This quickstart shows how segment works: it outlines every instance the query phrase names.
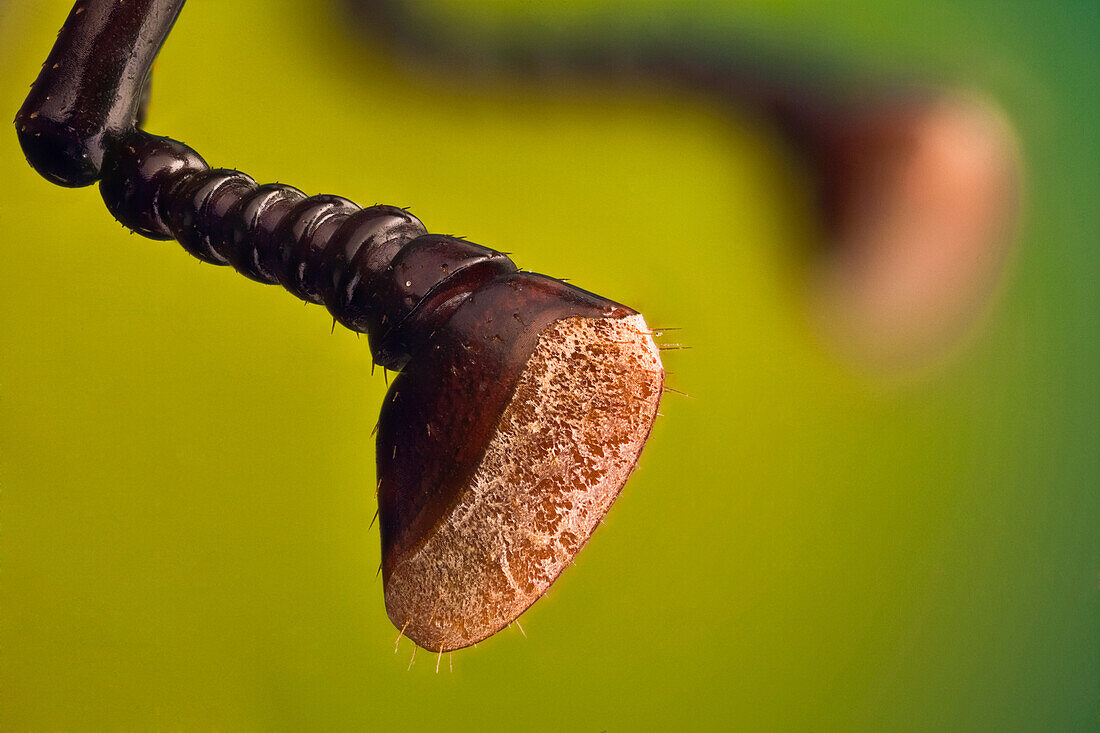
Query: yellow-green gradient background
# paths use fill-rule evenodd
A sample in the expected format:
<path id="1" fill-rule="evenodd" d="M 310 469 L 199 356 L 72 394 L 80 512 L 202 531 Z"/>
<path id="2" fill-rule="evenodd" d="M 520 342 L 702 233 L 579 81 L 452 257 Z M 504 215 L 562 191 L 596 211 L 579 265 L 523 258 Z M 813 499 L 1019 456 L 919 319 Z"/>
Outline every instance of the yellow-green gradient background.
<path id="1" fill-rule="evenodd" d="M 177 245 L 130 236 L 105 212 L 96 191 L 54 188 L 25 166 L 12 129 L 0 135 L 0 707 L 4 730 L 867 730 L 1096 731 L 1100 675 L 1098 397 L 1098 5 L 1094 2 L 913 1 L 620 3 L 614 11 L 638 16 L 674 8 L 778 42 L 827 48 L 856 65 L 914 68 L 991 91 L 1018 124 L 1028 164 L 1028 206 L 1011 275 L 984 327 L 947 361 L 913 376 L 876 376 L 837 357 L 814 335 L 789 273 L 791 258 L 814 234 L 807 187 L 773 133 L 744 118 L 722 117 L 689 98 L 589 86 L 568 94 L 504 85 L 473 90 L 452 79 L 407 74 L 380 50 L 359 46 L 336 5 L 291 0 L 195 2 L 187 6 L 158 64 L 149 128 L 187 141 L 213 163 L 320 192 L 411 207 L 431 228 L 513 252 L 518 263 L 635 305 L 694 349 L 666 354 L 671 384 L 693 398 L 670 395 L 635 476 L 579 561 L 515 628 L 454 657 L 454 671 L 404 644 L 396 656 L 379 580 L 371 432 L 385 384 L 371 369 L 365 340 L 331 326 L 323 310 L 188 257 Z M 65 0 L 0 2 L 0 111 L 12 119 L 69 8 Z M 540 5 L 538 24 L 578 23 L 588 4 Z M 515 3 L 479 2 L 483 17 L 516 18 Z"/>

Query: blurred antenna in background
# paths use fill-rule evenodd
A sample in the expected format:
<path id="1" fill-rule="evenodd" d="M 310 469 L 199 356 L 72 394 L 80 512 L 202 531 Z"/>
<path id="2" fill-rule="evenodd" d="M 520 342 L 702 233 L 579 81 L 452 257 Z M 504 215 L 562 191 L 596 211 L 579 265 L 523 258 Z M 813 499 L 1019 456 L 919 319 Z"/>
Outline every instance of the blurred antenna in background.
<path id="1" fill-rule="evenodd" d="M 410 63 L 430 66 L 466 81 L 509 78 L 550 87 L 593 78 L 629 87 L 654 84 L 703 94 L 724 109 L 752 113 L 779 128 L 816 185 L 821 238 L 808 246 L 803 268 L 812 317 L 839 347 L 859 360 L 887 367 L 912 366 L 939 355 L 966 333 L 986 309 L 1012 249 L 1020 195 L 1021 163 L 1016 134 L 999 106 L 980 92 L 938 87 L 918 73 L 909 79 L 887 78 L 806 57 L 799 48 L 766 47 L 748 34 L 704 26 L 682 13 L 647 26 L 601 13 L 563 30 L 526 22 L 516 28 L 503 21 L 488 25 L 422 1 L 346 0 L 357 27 Z"/>

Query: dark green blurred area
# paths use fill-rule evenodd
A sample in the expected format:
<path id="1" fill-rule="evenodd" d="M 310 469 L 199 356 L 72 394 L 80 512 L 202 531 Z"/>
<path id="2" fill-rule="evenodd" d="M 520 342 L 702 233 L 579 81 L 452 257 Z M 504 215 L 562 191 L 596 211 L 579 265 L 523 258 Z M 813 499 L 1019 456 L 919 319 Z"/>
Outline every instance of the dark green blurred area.
<path id="1" fill-rule="evenodd" d="M 678 2 L 652 0 L 596 6 L 600 14 L 658 18 L 670 9 L 812 55 L 822 49 L 863 69 L 926 69 L 930 78 L 986 90 L 1003 104 L 1020 132 L 1029 182 L 1018 251 L 993 313 L 954 355 L 914 374 L 869 374 L 822 344 L 790 282 L 790 256 L 816 234 L 807 184 L 773 131 L 678 98 L 584 84 L 574 94 L 413 74 L 349 29 L 341 5 L 245 1 L 188 4 L 157 65 L 149 129 L 185 140 L 214 164 L 359 201 L 407 205 L 432 228 L 511 252 L 519 266 L 553 274 L 636 307 L 693 349 L 665 354 L 671 385 L 693 397 L 670 395 L 634 478 L 573 569 L 512 629 L 441 664 L 404 643 L 395 657 L 377 569 L 372 431 L 385 385 L 362 342 L 285 293 L 191 259 L 176 245 L 129 236 L 106 214 L 95 190 L 51 187 L 24 164 L 12 129 L 0 137 L 0 229 L 6 274 L 0 308 L 0 719 L 4 730 L 116 729 L 949 730 L 1095 730 L 1100 709 L 1098 358 L 1100 7 L 1094 2 Z M 67 2 L 0 2 L 0 104 L 14 116 L 68 9 Z M 443 11 L 526 24 L 582 24 L 591 3 L 479 2 L 473 10 L 448 0 Z"/>

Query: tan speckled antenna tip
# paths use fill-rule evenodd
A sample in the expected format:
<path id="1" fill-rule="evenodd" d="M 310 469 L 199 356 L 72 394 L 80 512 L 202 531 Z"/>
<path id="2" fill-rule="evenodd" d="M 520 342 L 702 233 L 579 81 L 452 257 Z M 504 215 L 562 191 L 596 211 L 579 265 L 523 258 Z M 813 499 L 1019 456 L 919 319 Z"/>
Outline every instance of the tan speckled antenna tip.
<path id="1" fill-rule="evenodd" d="M 392 622 L 417 644 L 432 651 L 457 649 L 476 643 L 508 625 L 545 592 L 588 540 L 629 477 L 654 422 L 662 391 L 664 374 L 657 348 L 641 314 L 617 318 L 565 318 L 544 329 L 479 464 L 453 510 L 415 550 L 395 564 L 384 588 L 387 611 Z"/>

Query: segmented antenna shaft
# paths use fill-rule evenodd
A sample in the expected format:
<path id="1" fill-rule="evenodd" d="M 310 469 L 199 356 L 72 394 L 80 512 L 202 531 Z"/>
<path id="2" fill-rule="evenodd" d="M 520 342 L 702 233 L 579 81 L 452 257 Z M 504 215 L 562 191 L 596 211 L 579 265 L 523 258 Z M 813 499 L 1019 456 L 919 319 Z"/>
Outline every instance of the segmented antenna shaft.
<path id="1" fill-rule="evenodd" d="M 398 370 L 407 360 L 430 327 L 453 312 L 461 298 L 498 275 L 517 270 L 505 254 L 455 237 L 428 234 L 421 221 L 403 208 L 378 204 L 364 209 L 342 197 L 331 195 L 308 196 L 293 186 L 278 183 L 260 185 L 239 170 L 210 169 L 201 156 L 183 143 L 136 129 L 110 150 L 99 187 L 106 206 L 119 222 L 135 232 L 154 239 L 175 239 L 191 254 L 209 264 L 228 265 L 259 283 L 278 283 L 303 301 L 324 305 L 338 322 L 352 330 L 368 334 L 377 363 Z"/>

